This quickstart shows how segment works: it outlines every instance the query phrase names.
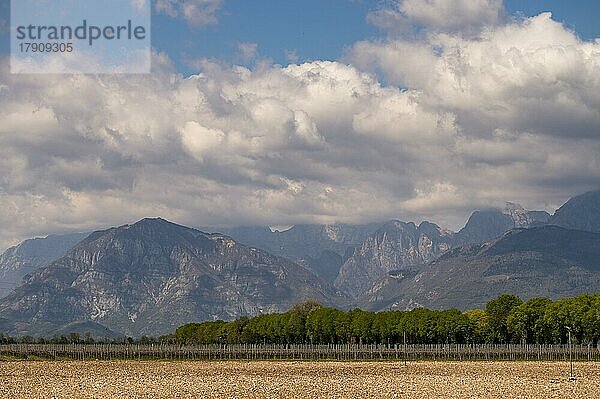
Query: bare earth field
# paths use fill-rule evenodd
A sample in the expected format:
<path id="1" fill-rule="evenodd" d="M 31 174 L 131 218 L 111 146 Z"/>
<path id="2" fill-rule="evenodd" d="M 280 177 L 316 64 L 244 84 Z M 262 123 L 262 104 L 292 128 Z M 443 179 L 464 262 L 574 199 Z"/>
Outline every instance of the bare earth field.
<path id="1" fill-rule="evenodd" d="M 575 363 L 576 382 L 568 382 L 568 363 L 517 362 L 460 362 L 418 362 L 409 364 L 384 362 L 229 362 L 92 361 L 88 362 L 15 361 L 0 363 L 0 398 L 20 399 L 105 398 L 586 398 L 600 398 L 600 363 Z"/>

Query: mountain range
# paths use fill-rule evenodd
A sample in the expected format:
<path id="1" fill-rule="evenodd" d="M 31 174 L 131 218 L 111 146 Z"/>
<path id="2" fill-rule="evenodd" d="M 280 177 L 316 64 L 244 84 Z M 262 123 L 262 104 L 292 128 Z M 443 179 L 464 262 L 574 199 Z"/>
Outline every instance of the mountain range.
<path id="1" fill-rule="evenodd" d="M 414 273 L 393 272 L 378 281 L 361 299 L 359 306 L 373 310 L 424 307 L 435 309 L 444 309 L 455 307 L 464 310 L 484 307 L 489 300 L 506 293 L 514 293 L 524 298 L 545 297 L 554 298 L 569 297 L 587 293 L 600 292 L 600 233 L 572 230 L 550 225 L 525 229 L 515 229 L 494 240 L 485 243 L 462 246 L 449 251 Z"/>
<path id="2" fill-rule="evenodd" d="M 337 224 L 333 225 L 297 225 L 283 231 L 273 230 L 265 226 L 255 226 L 218 229 L 219 231 L 232 237 L 241 243 L 263 249 L 275 255 L 284 257 L 309 268 L 320 277 L 329 282 L 334 282 L 343 264 L 351 255 L 355 247 L 363 242 L 381 226 L 380 222 L 363 225 Z"/>
<path id="3" fill-rule="evenodd" d="M 92 321 L 117 332 L 132 336 L 164 334 L 191 320 L 229 319 L 287 310 L 293 304 L 310 299 L 338 307 L 343 297 L 330 285 L 317 277 L 305 267 L 255 248 L 244 246 L 221 234 L 208 234 L 159 219 L 144 219 L 137 223 L 92 233 L 70 250 L 61 258 L 26 276 L 22 284 L 0 302 L 0 330 L 10 333 L 37 333 L 51 334 L 65 324 L 81 321 Z"/>
<path id="4" fill-rule="evenodd" d="M 282 232 L 259 226 L 229 228 L 210 233 L 174 224 L 162 219 L 145 219 L 135 223 L 97 232 L 50 236 L 26 241 L 7 250 L 0 258 L 0 329 L 4 333 L 52 336 L 67 331 L 89 331 L 98 336 L 139 335 L 157 335 L 170 332 L 181 324 L 194 321 L 235 318 L 286 310 L 295 303 L 310 299 L 341 308 L 360 307 L 372 310 L 457 307 L 463 309 L 480 307 L 501 293 L 509 292 L 523 297 L 546 296 L 553 298 L 600 291 L 600 213 L 600 190 L 572 198 L 552 215 L 542 211 L 530 211 L 510 202 L 503 209 L 483 209 L 474 212 L 460 231 L 451 232 L 429 222 L 414 223 L 395 220 L 361 225 L 298 225 Z"/>
<path id="5" fill-rule="evenodd" d="M 392 221 L 384 224 L 353 251 L 352 255 L 344 262 L 334 283 L 336 287 L 354 298 L 361 296 L 380 278 L 392 270 L 417 270 L 424 264 L 434 259 L 452 247 L 453 234 L 441 229 L 436 225 L 428 222 L 422 222 L 418 227 L 413 223 L 406 223 L 398 221 Z"/>

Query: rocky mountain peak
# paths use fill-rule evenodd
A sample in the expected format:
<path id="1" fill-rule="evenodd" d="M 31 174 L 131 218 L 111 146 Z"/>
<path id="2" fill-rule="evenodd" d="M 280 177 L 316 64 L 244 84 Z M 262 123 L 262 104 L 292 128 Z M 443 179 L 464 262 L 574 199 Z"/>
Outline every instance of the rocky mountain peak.
<path id="1" fill-rule="evenodd" d="M 600 286 L 600 234 L 583 231 L 566 229 L 556 226 L 511 229 L 497 239 L 481 244 L 472 244 L 456 248 L 424 266 L 416 274 L 403 276 L 391 275 L 385 276 L 368 291 L 359 302 L 363 307 L 374 310 L 395 309 L 402 310 L 411 308 L 417 303 L 430 308 L 442 308 L 457 307 L 464 310 L 482 307 L 488 301 L 506 292 L 515 293 L 525 299 L 536 297 L 560 298 L 598 291 Z"/>
<path id="2" fill-rule="evenodd" d="M 334 283 L 336 287 L 353 297 L 358 297 L 368 290 L 378 279 L 392 271 L 402 270 L 407 271 L 414 271 L 427 262 L 436 258 L 451 247 L 451 236 L 444 233 L 437 225 L 427 222 L 422 222 L 418 227 L 412 222 L 404 222 L 393 220 L 383 224 L 380 228 L 368 237 L 360 246 L 355 249 L 353 254 L 342 266 Z"/>
<path id="3" fill-rule="evenodd" d="M 258 249 L 247 247 L 222 234 L 209 234 L 160 219 L 144 219 L 139 222 L 92 233 L 61 258 L 30 275 L 12 294 L 0 301 L 0 331 L 15 333 L 37 332 L 50 333 L 69 323 L 92 321 L 103 325 L 114 331 L 129 335 L 156 334 L 166 333 L 187 322 L 221 319 L 228 320 L 242 316 L 286 310 L 297 302 L 313 299 L 325 304 L 333 304 L 342 299 L 332 286 L 321 280 L 306 268 Z"/>
<path id="4" fill-rule="evenodd" d="M 328 282 L 332 283 L 336 277 L 342 264 L 366 238 L 380 227 L 380 222 L 363 225 L 338 224 L 316 225 L 296 225 L 284 231 L 272 231 L 259 226 L 225 229 L 220 230 L 241 243 L 265 250 L 275 255 L 281 256 L 308 267 L 316 274 Z"/>
<path id="5" fill-rule="evenodd" d="M 515 228 L 526 227 L 530 226 L 533 220 L 529 215 L 528 211 L 523 208 L 520 204 L 510 202 L 506 202 L 505 207 L 501 210 L 503 214 L 509 216 L 513 221 Z"/>

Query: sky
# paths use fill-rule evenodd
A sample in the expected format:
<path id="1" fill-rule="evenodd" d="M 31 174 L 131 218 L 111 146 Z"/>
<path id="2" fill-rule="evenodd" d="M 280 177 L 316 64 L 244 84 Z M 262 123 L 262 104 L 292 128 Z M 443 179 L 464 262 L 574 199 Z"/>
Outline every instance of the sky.
<path id="1" fill-rule="evenodd" d="M 154 0 L 152 21 L 153 73 L 148 75 L 17 75 L 8 73 L 8 1 L 0 1 L 0 186 L 0 249 L 26 238 L 63 232 L 91 230 L 157 216 L 190 226 L 289 225 L 300 223 L 358 223 L 396 219 L 419 222 L 427 219 L 449 229 L 459 230 L 473 210 L 517 202 L 529 209 L 555 210 L 571 196 L 600 187 L 600 39 L 600 3 L 592 1 L 480 0 L 325 0 L 287 1 L 265 0 Z"/>
<path id="2" fill-rule="evenodd" d="M 163 13 L 155 13 L 153 21 L 154 45 L 159 49 L 168 53 L 180 72 L 191 74 L 197 72 L 195 67 L 189 65 L 189 60 L 201 57 L 210 58 L 249 66 L 253 65 L 254 59 L 248 59 L 239 48 L 240 44 L 255 44 L 257 58 L 265 58 L 274 63 L 283 65 L 316 60 L 339 60 L 346 50 L 358 41 L 368 39 L 376 40 L 381 37 L 381 30 L 367 18 L 368 14 L 379 9 L 384 5 L 394 3 L 375 0 L 316 0 L 294 1 L 268 0 L 249 1 L 245 0 L 228 0 L 216 3 L 220 5 L 213 11 L 214 20 L 205 24 L 183 23 Z M 600 16 L 600 3 L 589 0 L 576 0 L 567 2 L 559 0 L 510 0 L 503 3 L 509 16 L 534 16 L 551 10 L 553 19 L 564 24 L 567 28 L 576 32 L 582 39 L 589 40 L 600 36 L 600 26 L 594 16 Z"/>

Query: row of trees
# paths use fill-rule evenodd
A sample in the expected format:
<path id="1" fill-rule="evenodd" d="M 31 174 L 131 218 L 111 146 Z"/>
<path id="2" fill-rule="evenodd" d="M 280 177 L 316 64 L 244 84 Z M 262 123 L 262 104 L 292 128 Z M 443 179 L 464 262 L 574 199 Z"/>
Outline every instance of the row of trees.
<path id="1" fill-rule="evenodd" d="M 55 336 L 50 338 L 40 337 L 35 337 L 27 335 L 18 337 L 12 337 L 6 334 L 0 333 L 0 344 L 63 344 L 113 344 L 117 345 L 134 344 L 146 345 L 159 343 L 163 340 L 173 340 L 168 337 L 162 337 L 158 339 L 145 336 L 135 339 L 128 337 L 113 338 L 103 337 L 94 337 L 90 331 L 82 335 L 78 333 L 70 333 L 67 335 Z"/>
<path id="2" fill-rule="evenodd" d="M 324 344 L 394 344 L 406 342 L 410 344 L 454 343 L 520 343 L 553 344 L 566 343 L 569 328 L 575 343 L 597 345 L 600 341 L 600 295 L 586 295 L 554 301 L 546 298 L 534 298 L 524 303 L 515 295 L 503 295 L 487 303 L 485 310 L 473 310 L 462 312 L 456 309 L 444 310 L 432 310 L 420 308 L 409 311 L 388 311 L 375 313 L 356 309 L 347 312 L 322 306 L 318 303 L 310 301 L 296 305 L 286 313 L 261 315 L 253 318 L 244 317 L 230 322 L 219 321 L 187 324 L 178 328 L 174 334 L 158 338 L 141 337 L 137 339 L 127 338 L 95 340 L 89 332 L 82 336 L 76 333 L 49 339 L 28 337 L 13 338 L 0 333 L 0 344 L 15 343 L 52 343 L 57 344 L 88 343 L 145 344 L 165 342 L 172 343 L 216 344 L 299 344 L 303 343 Z"/>
<path id="3" fill-rule="evenodd" d="M 186 324 L 177 329 L 175 334 L 164 339 L 185 343 L 215 344 L 219 343 L 290 344 L 308 343 L 319 344 L 371 343 L 394 344 L 403 342 L 424 344 L 437 343 L 523 343 L 554 344 L 567 342 L 568 329 L 571 329 L 574 342 L 596 344 L 600 341 L 600 295 L 586 295 L 555 301 L 545 298 L 537 298 L 524 302 L 515 295 L 503 295 L 487 303 L 485 310 L 472 310 L 465 312 L 454 309 L 438 311 L 420 308 L 409 311 L 389 311 L 374 313 L 357 309 L 346 312 L 322 306 L 315 302 L 306 302 L 295 306 L 286 313 L 261 315 L 253 318 L 244 317 L 230 322 L 218 321 Z"/>

